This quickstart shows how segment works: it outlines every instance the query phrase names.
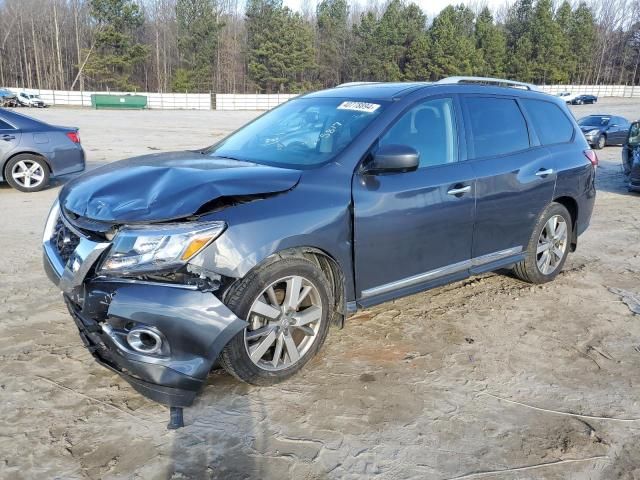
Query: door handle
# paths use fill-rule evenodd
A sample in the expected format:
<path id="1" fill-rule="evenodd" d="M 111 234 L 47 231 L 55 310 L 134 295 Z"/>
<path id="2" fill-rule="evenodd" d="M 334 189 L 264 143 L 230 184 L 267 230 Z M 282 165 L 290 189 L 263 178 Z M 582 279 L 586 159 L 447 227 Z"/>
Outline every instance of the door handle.
<path id="1" fill-rule="evenodd" d="M 14 135 L 4 134 L 1 138 L 6 141 L 14 140 L 15 138 L 15 136 Z"/>
<path id="2" fill-rule="evenodd" d="M 536 176 L 543 177 L 550 175 L 554 173 L 554 170 L 552 169 L 542 169 L 535 173 Z"/>
<path id="3" fill-rule="evenodd" d="M 455 188 L 451 189 L 447 191 L 447 194 L 456 196 L 457 195 L 461 195 L 465 193 L 467 193 L 471 191 L 471 186 L 463 186 L 465 187 Z"/>

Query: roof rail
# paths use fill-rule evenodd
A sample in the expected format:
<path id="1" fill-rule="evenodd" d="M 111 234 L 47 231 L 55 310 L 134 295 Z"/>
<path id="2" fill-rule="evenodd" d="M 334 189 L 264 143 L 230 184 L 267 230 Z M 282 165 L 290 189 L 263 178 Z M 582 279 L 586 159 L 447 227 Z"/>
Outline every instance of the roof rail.
<path id="1" fill-rule="evenodd" d="M 369 81 L 356 81 L 354 82 L 349 82 L 337 85 L 335 88 L 339 88 L 343 87 L 364 85 L 375 84 L 380 83 L 381 82 Z"/>
<path id="2" fill-rule="evenodd" d="M 533 84 L 509 80 L 489 77 L 459 76 L 451 76 L 437 81 L 438 84 L 457 84 L 461 83 L 491 85 L 503 87 L 519 88 L 534 91 L 541 91 L 537 86 Z"/>

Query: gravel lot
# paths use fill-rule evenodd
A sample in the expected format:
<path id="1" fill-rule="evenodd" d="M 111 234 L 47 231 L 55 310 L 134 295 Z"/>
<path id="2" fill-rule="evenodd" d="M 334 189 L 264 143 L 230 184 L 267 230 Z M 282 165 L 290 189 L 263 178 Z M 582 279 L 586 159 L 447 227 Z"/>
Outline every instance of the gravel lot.
<path id="1" fill-rule="evenodd" d="M 296 478 L 469 479 L 584 479 L 640 479 L 640 320 L 610 287 L 640 294 L 640 195 L 628 194 L 622 180 L 619 146 L 599 151 L 598 196 L 592 224 L 555 283 L 534 288 L 504 274 L 488 274 L 363 311 L 349 319 L 344 330 L 333 329 L 321 354 L 293 379 L 274 387 L 258 388 L 242 384 L 222 372 L 214 372 L 194 407 L 185 410 L 186 428 L 167 432 L 168 409 L 141 397 L 122 379 L 96 364 L 83 347 L 58 292 L 47 280 L 41 268 L 40 234 L 46 214 L 60 186 L 35 194 L 22 194 L 0 185 L 0 398 L 4 413 L 0 419 L 0 479 Z M 91 167 L 132 155 L 205 146 L 256 115 L 244 112 L 97 111 L 53 108 L 23 111 L 53 123 L 79 127 Z M 634 118 L 640 116 L 640 100 L 604 99 L 595 106 L 573 107 L 577 116 L 598 111 Z"/>

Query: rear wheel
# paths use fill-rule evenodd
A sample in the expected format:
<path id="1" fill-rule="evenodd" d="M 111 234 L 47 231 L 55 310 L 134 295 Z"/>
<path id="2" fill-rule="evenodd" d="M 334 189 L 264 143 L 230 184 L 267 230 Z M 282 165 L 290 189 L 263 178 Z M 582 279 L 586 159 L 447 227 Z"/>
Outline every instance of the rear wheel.
<path id="1" fill-rule="evenodd" d="M 521 280 L 531 283 L 539 284 L 548 282 L 554 279 L 562 269 L 568 255 L 570 240 L 572 236 L 572 217 L 563 205 L 556 203 L 551 203 L 541 215 L 533 231 L 527 248 L 525 260 L 521 261 L 514 267 L 513 271 Z"/>
<path id="2" fill-rule="evenodd" d="M 303 257 L 288 257 L 258 268 L 231 288 L 225 296 L 227 305 L 238 316 L 247 320 L 249 326 L 233 338 L 221 353 L 221 364 L 229 373 L 242 381 L 258 385 L 269 385 L 283 380 L 295 374 L 315 355 L 323 343 L 328 332 L 330 315 L 333 305 L 332 289 L 322 270 L 312 261 Z"/>
<path id="3" fill-rule="evenodd" d="M 43 158 L 29 154 L 20 154 L 12 158 L 7 164 L 4 172 L 6 181 L 14 188 L 23 192 L 35 192 L 44 189 L 48 184 L 50 175 L 48 167 Z"/>

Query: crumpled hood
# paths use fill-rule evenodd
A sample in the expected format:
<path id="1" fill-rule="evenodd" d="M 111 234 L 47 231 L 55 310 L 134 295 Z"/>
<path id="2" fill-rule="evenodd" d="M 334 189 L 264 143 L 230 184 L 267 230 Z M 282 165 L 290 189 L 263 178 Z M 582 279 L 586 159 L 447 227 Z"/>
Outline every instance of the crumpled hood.
<path id="1" fill-rule="evenodd" d="M 603 127 L 593 126 L 580 126 L 582 132 L 586 133 L 593 130 L 601 130 L 602 128 Z"/>
<path id="2" fill-rule="evenodd" d="M 115 162 L 89 172 L 67 183 L 60 193 L 60 204 L 65 210 L 89 219 L 113 223 L 163 221 L 181 218 L 194 214 L 205 204 L 222 197 L 254 195 L 283 192 L 294 187 L 300 179 L 300 171 L 259 165 L 247 162 L 205 156 L 197 152 L 186 151 L 148 155 Z"/>

